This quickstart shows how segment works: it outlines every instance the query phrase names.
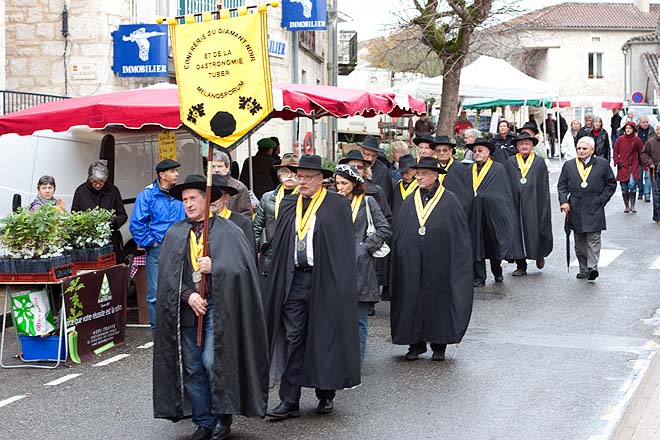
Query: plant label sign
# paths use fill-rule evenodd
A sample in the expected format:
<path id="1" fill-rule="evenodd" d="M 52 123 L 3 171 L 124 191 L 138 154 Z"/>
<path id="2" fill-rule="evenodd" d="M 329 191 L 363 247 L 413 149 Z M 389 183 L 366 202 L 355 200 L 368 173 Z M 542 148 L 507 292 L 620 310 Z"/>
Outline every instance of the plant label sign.
<path id="1" fill-rule="evenodd" d="M 127 276 L 125 265 L 116 265 L 106 269 L 86 273 L 65 279 L 62 287 L 65 297 L 65 303 L 67 320 L 69 351 L 72 361 L 77 362 L 81 360 L 93 360 L 95 355 L 124 342 L 126 323 Z"/>

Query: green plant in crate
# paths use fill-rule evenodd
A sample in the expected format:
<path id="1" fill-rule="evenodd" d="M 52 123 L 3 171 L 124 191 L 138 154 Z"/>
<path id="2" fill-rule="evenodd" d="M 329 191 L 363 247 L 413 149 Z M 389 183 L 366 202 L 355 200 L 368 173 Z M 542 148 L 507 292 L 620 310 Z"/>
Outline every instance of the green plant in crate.
<path id="1" fill-rule="evenodd" d="M 11 258 L 46 258 L 63 255 L 65 244 L 68 238 L 68 233 L 64 225 L 67 214 L 54 209 L 50 206 L 44 205 L 31 213 L 27 209 L 21 208 L 0 220 L 0 240 L 7 256 Z"/>
<path id="2" fill-rule="evenodd" d="M 112 230 L 109 222 L 114 215 L 114 210 L 108 210 L 97 207 L 85 211 L 71 212 L 66 219 L 66 228 L 71 239 L 69 244 L 75 249 L 95 248 L 105 246 L 111 242 Z"/>

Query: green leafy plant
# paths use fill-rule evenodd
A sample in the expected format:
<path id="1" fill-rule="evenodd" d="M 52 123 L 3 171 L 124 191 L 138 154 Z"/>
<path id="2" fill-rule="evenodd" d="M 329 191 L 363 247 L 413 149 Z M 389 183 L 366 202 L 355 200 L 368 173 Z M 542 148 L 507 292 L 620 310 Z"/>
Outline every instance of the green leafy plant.
<path id="1" fill-rule="evenodd" d="M 67 215 L 65 220 L 68 233 L 71 238 L 69 244 L 75 249 L 80 249 L 101 247 L 110 243 L 112 234 L 110 223 L 114 215 L 114 211 L 97 207 L 84 211 L 73 212 Z"/>
<path id="2" fill-rule="evenodd" d="M 72 306 L 69 311 L 68 319 L 73 320 L 82 316 L 83 314 L 83 306 L 80 300 L 77 292 L 85 287 L 84 283 L 80 282 L 80 277 L 73 279 L 65 291 L 65 294 L 71 295 L 71 298 L 70 298 Z"/>
<path id="3" fill-rule="evenodd" d="M 63 255 L 64 247 L 69 235 L 65 225 L 66 213 L 62 213 L 50 206 L 43 205 L 34 212 L 21 208 L 0 220 L 0 242 L 3 248 L 3 255 L 12 258 L 47 258 Z"/>

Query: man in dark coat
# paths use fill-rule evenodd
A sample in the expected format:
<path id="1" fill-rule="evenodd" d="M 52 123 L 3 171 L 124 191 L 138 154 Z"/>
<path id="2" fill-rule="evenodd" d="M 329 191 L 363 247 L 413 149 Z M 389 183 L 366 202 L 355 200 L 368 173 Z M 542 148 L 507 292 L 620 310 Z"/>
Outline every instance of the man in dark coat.
<path id="1" fill-rule="evenodd" d="M 511 192 L 508 176 L 503 165 L 495 161 L 490 157 L 496 149 L 494 144 L 482 138 L 477 138 L 473 144 L 466 145 L 467 148 L 471 148 L 474 154 L 474 163 L 470 166 L 469 180 L 473 191 L 474 197 L 470 220 L 470 227 L 473 245 L 474 266 L 474 287 L 483 287 L 486 279 L 485 259 L 489 259 L 492 272 L 496 282 L 503 282 L 501 260 L 509 257 L 510 251 L 513 210 Z"/>
<path id="2" fill-rule="evenodd" d="M 245 159 L 241 171 L 239 180 L 247 187 L 252 189 L 256 197 L 260 200 L 263 194 L 274 189 L 278 182 L 272 166 L 277 163 L 272 156 L 276 144 L 269 138 L 264 138 L 257 141 L 258 151 L 252 158 Z M 250 159 L 252 162 L 252 188 L 250 185 Z"/>
<path id="3" fill-rule="evenodd" d="M 114 215 L 111 221 L 113 251 L 115 252 L 116 261 L 118 264 L 123 262 L 123 238 L 119 229 L 128 219 L 119 189 L 108 180 L 109 176 L 109 172 L 107 166 L 102 161 L 95 161 L 88 167 L 88 179 L 75 190 L 71 208 L 71 212 L 83 211 L 97 207 L 109 210 L 114 210 Z"/>
<path id="4" fill-rule="evenodd" d="M 183 202 L 187 218 L 174 224 L 166 233 L 162 246 L 158 284 L 157 317 L 154 338 L 153 391 L 154 417 L 177 421 L 186 416 L 185 409 L 188 401 L 192 408 L 192 421 L 199 427 L 191 439 L 224 439 L 229 436 L 233 413 L 251 417 L 263 417 L 267 403 L 268 381 L 268 341 L 255 260 L 244 235 L 234 223 L 217 216 L 209 218 L 208 256 L 202 257 L 203 221 L 208 211 L 205 201 L 206 179 L 202 176 L 190 175 L 184 183 L 171 188 L 170 194 Z M 197 322 L 202 319 L 202 346 L 197 346 Z M 213 185 L 211 199 L 215 200 L 222 196 L 222 190 Z M 200 293 L 201 282 L 205 282 L 206 296 L 202 297 Z"/>
<path id="5" fill-rule="evenodd" d="M 527 133 L 522 133 L 513 141 L 519 153 L 507 160 L 506 166 L 511 188 L 513 207 L 512 223 L 513 227 L 510 257 L 514 259 L 518 268 L 511 274 L 515 276 L 522 276 L 527 274 L 527 259 L 536 260 L 537 268 L 542 269 L 545 264 L 545 258 L 551 253 L 553 246 L 553 241 L 551 219 L 551 204 L 549 188 L 549 178 L 545 160 L 535 155 L 532 149 L 539 141 Z"/>
<path id="6" fill-rule="evenodd" d="M 389 209 L 391 210 L 393 191 L 393 183 L 389 172 L 389 168 L 382 162 L 378 160 L 378 153 L 382 151 L 380 148 L 378 138 L 371 136 L 366 136 L 361 145 L 360 143 L 360 149 L 365 159 L 369 161 L 372 173 L 371 182 L 381 187 L 384 193 Z"/>
<path id="7" fill-rule="evenodd" d="M 601 231 L 606 229 L 605 206 L 610 200 L 616 189 L 616 181 L 609 163 L 605 160 L 595 155 L 595 142 L 588 135 L 579 140 L 576 149 L 578 158 L 564 162 L 557 184 L 558 193 L 561 210 L 566 214 L 570 229 L 574 231 L 575 243 L 575 252 L 578 259 L 580 270 L 576 278 L 594 281 L 599 275 L 598 266 L 601 244 Z"/>
<path id="8" fill-rule="evenodd" d="M 473 299 L 472 288 L 473 277 L 469 270 L 472 260 L 471 243 L 465 212 L 456 196 L 440 184 L 438 175 L 444 172 L 433 158 L 424 157 L 414 167 L 419 188 L 403 202 L 400 212 L 395 219 L 392 245 L 391 296 L 391 328 L 393 344 L 410 346 L 405 360 L 415 360 L 427 350 L 427 342 L 431 342 L 432 360 L 443 361 L 447 344 L 460 343 L 470 320 Z"/>
<path id="9" fill-rule="evenodd" d="M 264 301 L 271 345 L 271 372 L 276 380 L 281 380 L 279 389 L 280 405 L 268 411 L 267 416 L 277 419 L 298 416 L 301 387 L 315 388 L 319 401 L 317 409 L 319 413 L 330 413 L 334 407 L 335 390 L 353 387 L 360 383 L 360 369 L 356 279 L 355 268 L 356 264 L 350 203 L 347 198 L 324 189 L 322 185 L 323 178 L 331 176 L 332 172 L 321 168 L 321 157 L 316 155 L 303 155 L 295 168 L 299 187 L 299 194 L 285 196 L 282 202 L 273 239 L 273 258 Z"/>
<path id="10" fill-rule="evenodd" d="M 444 187 L 452 192 L 458 199 L 465 212 L 466 218 L 469 218 L 474 196 L 472 190 L 469 186 L 468 175 L 468 168 L 463 164 L 455 160 L 453 156 L 455 152 L 456 144 L 450 141 L 449 136 L 441 135 L 436 137 L 434 143 L 430 145 L 435 151 L 439 165 L 445 172 L 441 177 L 441 182 Z"/>
<path id="11" fill-rule="evenodd" d="M 399 162 L 399 171 L 402 177 L 394 187 L 393 203 L 392 210 L 393 218 L 395 218 L 404 200 L 413 193 L 418 187 L 415 178 L 416 169 L 411 167 L 417 163 L 415 159 L 411 154 L 407 154 L 400 157 Z"/>
<path id="12" fill-rule="evenodd" d="M 249 244 L 255 259 L 257 258 L 257 247 L 251 220 L 245 216 L 230 210 L 228 205 L 232 197 L 238 193 L 236 189 L 230 185 L 229 179 L 227 175 L 213 174 L 213 185 L 219 187 L 223 193 L 222 197 L 212 205 L 212 211 L 221 217 L 231 221 L 237 225 L 243 232 Z"/>

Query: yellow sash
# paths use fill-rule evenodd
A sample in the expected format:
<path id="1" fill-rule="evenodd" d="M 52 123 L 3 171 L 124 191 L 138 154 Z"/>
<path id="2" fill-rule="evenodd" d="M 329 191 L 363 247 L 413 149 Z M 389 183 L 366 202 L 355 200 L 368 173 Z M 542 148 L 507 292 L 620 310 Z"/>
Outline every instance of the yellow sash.
<path id="1" fill-rule="evenodd" d="M 439 186 L 437 190 L 435 195 L 427 202 L 426 206 L 423 206 L 421 198 L 421 189 L 415 192 L 414 198 L 417 217 L 418 217 L 419 226 L 424 227 L 427 220 L 433 210 L 441 198 L 445 190 L 444 186 Z"/>
<path id="2" fill-rule="evenodd" d="M 190 233 L 189 242 L 191 262 L 194 271 L 197 272 L 199 271 L 199 267 L 197 261 L 198 257 L 202 256 L 203 246 L 203 232 L 198 240 L 195 233 L 191 228 Z M 211 218 L 213 214 L 212 212 L 209 212 L 209 218 Z M 229 211 L 230 215 L 232 213 Z"/>
<path id="3" fill-rule="evenodd" d="M 400 188 L 400 192 L 403 200 L 404 200 L 418 188 L 418 184 L 416 180 L 413 180 L 409 185 L 407 189 L 405 188 L 403 184 L 403 180 L 399 183 Z"/>
<path id="4" fill-rule="evenodd" d="M 576 158 L 577 168 L 579 174 L 583 182 L 587 183 L 587 179 L 591 171 L 592 167 L 593 166 L 585 167 L 585 166 L 582 161 L 578 158 Z"/>
<path id="5" fill-rule="evenodd" d="M 522 178 L 526 178 L 526 176 L 533 162 L 535 155 L 535 153 L 531 152 L 528 157 L 526 163 L 523 159 L 522 155 L 519 153 L 516 154 L 516 157 L 519 168 L 521 172 L 521 176 Z"/>
<path id="6" fill-rule="evenodd" d="M 285 194 L 284 185 L 280 185 L 280 187 L 276 195 L 275 206 L 275 219 L 277 219 L 279 214 L 279 208 L 282 200 Z M 297 194 L 298 192 L 298 188 L 296 187 L 291 194 Z"/>
<path id="7" fill-rule="evenodd" d="M 493 162 L 491 158 L 488 158 L 485 163 L 481 170 L 481 172 L 477 173 L 477 165 L 478 164 L 474 163 L 472 169 L 473 187 L 473 190 L 476 196 L 477 190 L 484 179 L 491 166 Z"/>
<path id="8" fill-rule="evenodd" d="M 231 211 L 227 209 L 226 205 L 221 212 L 220 211 L 219 216 L 225 219 L 229 219 L 231 215 Z"/>
<path id="9" fill-rule="evenodd" d="M 355 222 L 361 203 L 363 199 L 363 194 L 361 194 L 357 196 L 354 196 L 351 202 L 352 218 L 353 223 Z M 367 205 L 366 209 L 369 209 Z"/>
<path id="10" fill-rule="evenodd" d="M 313 218 L 320 207 L 327 193 L 325 188 L 322 187 L 313 197 L 303 217 L 303 197 L 299 196 L 297 201 L 296 212 L 296 217 L 297 231 L 299 240 L 304 240 L 311 225 L 311 219 Z"/>

